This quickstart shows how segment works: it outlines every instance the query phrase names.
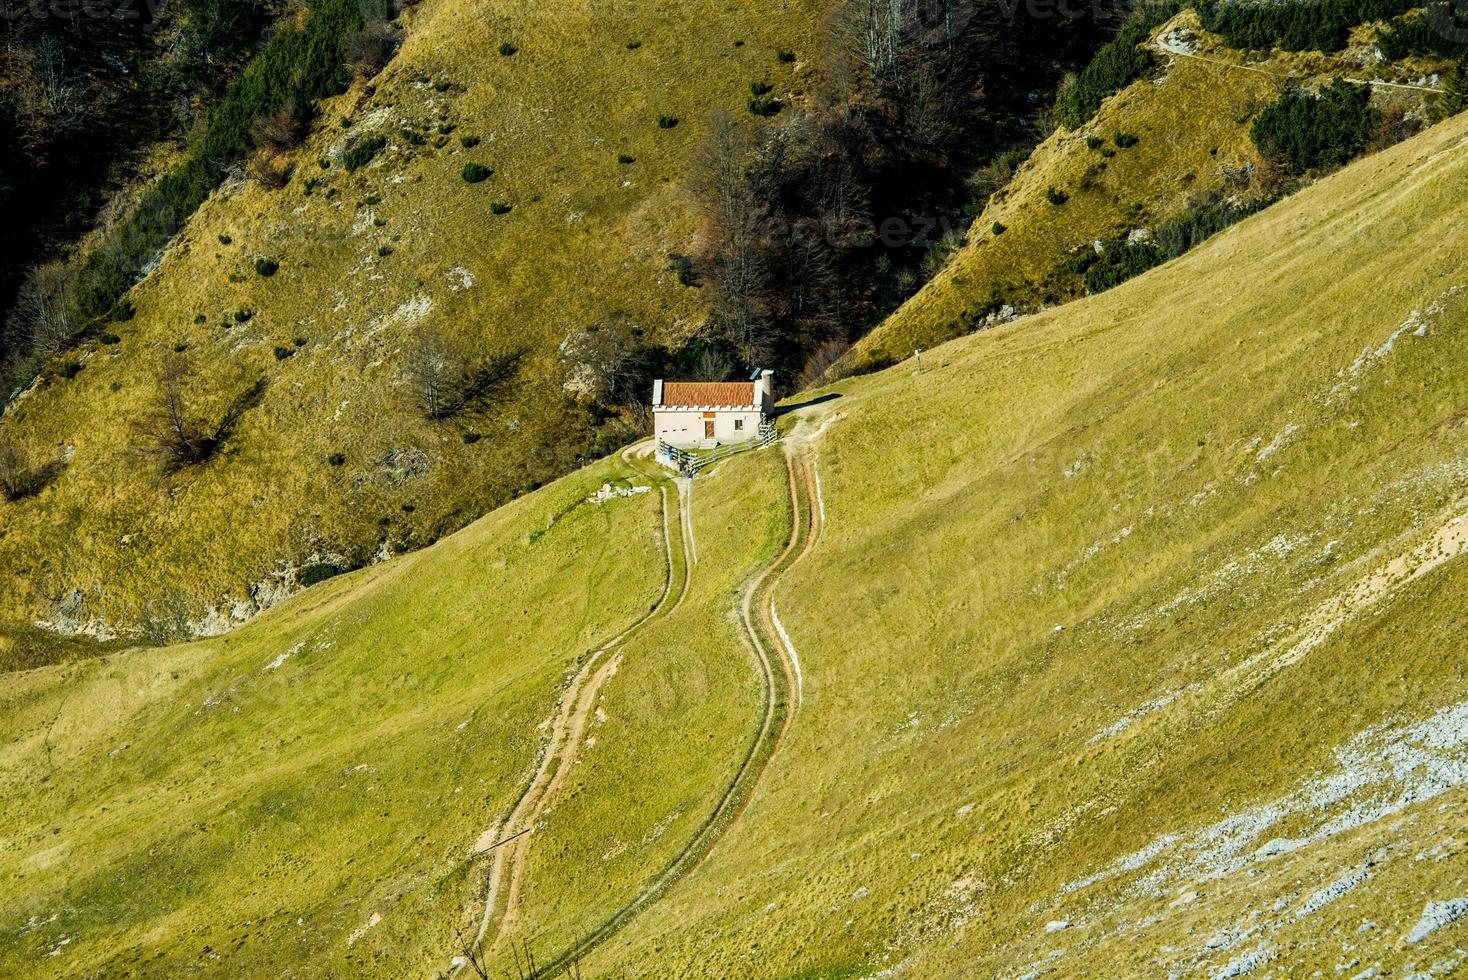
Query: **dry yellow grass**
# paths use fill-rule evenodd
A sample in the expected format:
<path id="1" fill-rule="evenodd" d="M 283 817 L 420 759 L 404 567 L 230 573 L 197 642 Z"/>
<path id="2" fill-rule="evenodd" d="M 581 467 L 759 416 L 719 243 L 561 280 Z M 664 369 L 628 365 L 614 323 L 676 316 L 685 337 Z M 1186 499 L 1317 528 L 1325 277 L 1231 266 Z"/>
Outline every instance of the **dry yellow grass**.
<path id="1" fill-rule="evenodd" d="M 326 105 L 307 144 L 292 155 L 296 177 L 280 192 L 232 182 L 207 202 L 132 296 L 138 318 L 114 328 L 123 342 L 85 350 L 80 375 L 46 382 L 0 420 L 0 439 L 17 442 L 39 458 L 72 453 L 65 475 L 37 499 L 0 507 L 0 621 L 46 620 L 107 631 L 152 622 L 163 627 L 214 628 L 247 609 L 282 572 L 317 555 L 363 562 L 384 548 L 418 547 L 499 503 L 571 468 L 595 435 L 591 416 L 566 398 L 556 348 L 563 338 L 611 311 L 625 310 L 654 337 L 676 342 L 703 319 L 699 296 L 667 270 L 668 252 L 690 249 L 698 216 L 682 184 L 708 114 L 717 107 L 741 111 L 751 79 L 767 80 L 786 96 L 811 82 L 807 64 L 780 64 L 778 50 L 809 54 L 824 4 L 811 0 L 768 11 L 741 7 L 502 0 L 484 7 L 430 0 L 404 14 L 406 44 L 369 94 L 361 86 Z M 161 355 L 183 344 L 205 373 L 201 403 L 217 404 L 259 374 L 271 381 L 262 405 L 247 415 L 222 459 L 163 482 L 131 454 L 130 421 L 145 411 Z M 483 350 L 524 353 L 519 382 L 483 418 L 433 425 L 416 418 L 402 375 L 403 346 L 418 326 L 431 326 Z M 339 159 L 348 140 L 377 135 L 390 143 L 368 166 L 347 174 Z M 469 185 L 459 174 L 470 161 L 495 170 L 487 181 Z M 421 458 L 406 476 L 389 464 L 393 451 Z M 258 256 L 280 261 L 273 278 L 255 273 Z M 676 128 L 658 128 L 660 114 L 679 118 Z M 277 361 L 277 346 L 297 353 Z"/>
<path id="2" fill-rule="evenodd" d="M 1443 66 L 1413 60 L 1400 65 L 1359 67 L 1369 45 L 1365 27 L 1355 49 L 1337 54 L 1271 52 L 1257 60 L 1225 47 L 1219 39 L 1200 30 L 1195 12 L 1185 10 L 1155 32 L 1151 51 L 1159 67 L 1154 77 L 1136 82 L 1105 102 L 1090 124 L 1076 131 L 1059 130 L 1046 139 L 1008 185 L 998 192 L 973 225 L 965 245 L 934 280 L 856 346 L 851 362 L 858 367 L 909 357 L 916 347 L 928 347 L 979 328 L 996 300 L 1027 312 L 1071 299 L 1085 291 L 1080 277 L 1064 268 L 1066 260 L 1095 241 L 1154 226 L 1213 196 L 1251 199 L 1249 170 L 1261 159 L 1248 134 L 1253 116 L 1290 86 L 1313 86 L 1335 75 L 1408 79 Z M 1381 88 L 1377 100 L 1403 99 L 1415 106 L 1423 96 L 1414 90 Z M 1155 42 L 1170 35 L 1182 37 L 1194 56 L 1170 53 Z M 1138 136 L 1141 142 L 1128 150 L 1111 142 L 1118 131 Z M 1069 202 L 1057 207 L 1046 199 L 1050 186 L 1069 194 Z M 1104 147 L 1089 149 L 1087 137 L 1103 138 Z M 995 222 L 1006 226 L 1002 235 L 993 233 Z"/>

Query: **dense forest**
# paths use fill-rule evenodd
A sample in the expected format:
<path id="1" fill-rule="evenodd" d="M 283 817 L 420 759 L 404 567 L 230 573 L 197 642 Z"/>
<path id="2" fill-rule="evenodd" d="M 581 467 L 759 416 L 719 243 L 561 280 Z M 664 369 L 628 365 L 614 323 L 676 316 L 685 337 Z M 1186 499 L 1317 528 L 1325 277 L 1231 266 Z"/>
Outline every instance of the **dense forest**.
<path id="1" fill-rule="evenodd" d="M 845 0 L 826 22 L 821 88 L 806 106 L 780 114 L 773 125 L 757 120 L 768 111 L 751 100 L 751 118 L 716 117 L 694 170 L 693 185 L 706 209 L 702 248 L 689 261 L 687 280 L 707 290 L 713 312 L 709 324 L 679 355 L 684 370 L 715 377 L 731 363 L 775 365 L 785 377 L 814 380 L 848 345 L 922 286 L 959 242 L 986 199 L 978 175 L 986 165 L 1021 153 L 1047 131 L 1050 101 L 1060 79 L 1089 60 L 1125 17 L 1098 17 L 1086 8 L 1041 18 L 1027 9 L 968 0 Z"/>

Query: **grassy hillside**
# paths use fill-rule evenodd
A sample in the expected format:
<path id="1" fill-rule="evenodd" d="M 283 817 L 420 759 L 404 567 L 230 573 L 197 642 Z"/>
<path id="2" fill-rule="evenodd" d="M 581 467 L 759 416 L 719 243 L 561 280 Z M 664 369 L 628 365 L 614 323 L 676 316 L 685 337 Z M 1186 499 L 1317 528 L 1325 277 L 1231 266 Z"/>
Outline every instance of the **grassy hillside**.
<path id="1" fill-rule="evenodd" d="M 1125 975 L 1228 970 L 1256 958 L 1278 976 L 1337 968 L 1448 971 L 1461 957 L 1462 923 L 1408 943 L 1428 903 L 1468 895 L 1460 849 L 1465 793 L 1462 655 L 1464 404 L 1468 122 L 1461 119 L 1352 167 L 1233 229 L 1184 259 L 1093 299 L 936 349 L 915 377 L 910 364 L 843 386 L 818 450 L 828 522 L 818 549 L 783 585 L 778 607 L 806 668 L 806 704 L 747 818 L 684 886 L 610 944 L 595 965 L 651 977 L 675 962 L 684 975 L 860 976 L 885 967 L 911 975 Z"/>
<path id="2" fill-rule="evenodd" d="M 1039 145 L 1010 182 L 996 192 L 969 231 L 964 245 L 939 275 L 857 345 L 850 360 L 855 367 L 882 365 L 911 355 L 914 348 L 930 346 L 993 323 L 1004 306 L 1024 314 L 1084 295 L 1086 284 L 1076 268 L 1097 241 L 1150 232 L 1199 205 L 1219 201 L 1249 203 L 1268 196 L 1255 171 L 1262 159 L 1250 136 L 1250 124 L 1259 111 L 1292 87 L 1314 87 L 1335 76 L 1397 81 L 1373 89 L 1378 106 L 1396 102 L 1417 113 L 1430 94 L 1411 86 L 1410 81 L 1444 66 L 1410 58 L 1400 63 L 1377 64 L 1371 53 L 1372 27 L 1358 28 L 1353 45 L 1344 52 L 1236 52 L 1200 27 L 1197 13 L 1187 9 L 1156 29 L 1145 46 L 1157 69 L 1110 98 L 1087 124 L 1073 130 L 1060 127 Z M 1060 203 L 1049 194 L 1052 189 L 1067 199 Z"/>
<path id="3" fill-rule="evenodd" d="M 0 505 L 0 622 L 42 621 L 62 631 L 161 636 L 218 632 L 295 587 L 307 565 L 356 566 L 378 555 L 421 545 L 572 466 L 601 434 L 600 421 L 568 399 L 556 348 L 568 333 L 623 310 L 655 338 L 682 338 L 702 317 L 698 296 L 667 269 L 669 252 L 689 250 L 697 215 L 682 185 L 707 115 L 720 106 L 743 114 L 751 80 L 764 80 L 788 100 L 810 81 L 804 60 L 824 8 L 815 1 L 769 11 L 716 5 L 696 10 L 655 0 L 630 4 L 495 2 L 486 7 L 430 0 L 403 13 L 403 48 L 382 75 L 325 104 L 283 190 L 233 180 L 206 202 L 131 297 L 137 315 L 84 347 L 69 373 L 52 373 L 0 419 L 0 442 L 15 444 L 36 462 L 64 462 L 60 478 L 34 498 Z M 169 478 L 139 456 L 133 424 L 156 399 L 161 359 L 176 351 L 194 360 L 202 375 L 188 390 L 190 412 L 209 420 L 258 379 L 268 384 L 258 406 L 244 414 L 219 458 Z M 515 378 L 477 415 L 434 424 L 421 418 L 405 376 L 415 334 L 426 327 L 479 352 L 518 360 Z M 386 142 L 374 158 L 352 171 L 347 149 L 376 138 Z M 494 171 L 478 184 L 461 176 L 468 163 Z"/>
<path id="4" fill-rule="evenodd" d="M 586 976 L 1074 975 L 1452 973 L 1468 923 L 1461 839 L 1468 794 L 1468 692 L 1462 672 L 1468 327 L 1468 119 L 1457 119 L 1323 180 L 1173 262 L 1096 297 L 942 346 L 912 365 L 841 383 L 782 422 L 795 469 L 814 466 L 807 501 L 793 510 L 780 449 L 744 455 L 697 479 L 683 520 L 659 517 L 660 493 L 568 508 L 607 478 L 643 472 L 616 460 L 539 490 L 439 546 L 317 589 L 228 638 L 0 677 L 0 724 L 20 734 L 0 756 L 4 875 L 23 886 L 0 907 L 0 965 L 17 974 L 171 971 L 200 966 L 255 972 L 398 974 L 439 970 L 457 949 L 454 928 L 481 922 L 490 857 L 469 855 L 532 782 L 537 742 L 581 659 L 656 606 L 585 701 L 588 728 L 524 841 L 522 873 L 490 912 L 489 963 L 510 972 L 528 947 L 542 963 L 607 920 L 711 814 L 770 692 L 736 631 L 757 573 L 771 564 L 794 519 L 821 529 L 771 593 L 792 674 L 788 731 L 706 853 L 581 961 Z"/>
<path id="5" fill-rule="evenodd" d="M 608 463 L 517 503 L 426 552 L 325 584 L 227 639 L 105 657 L 75 665 L 9 675 L 1 699 L 10 737 L 0 757 L 7 889 L 0 933 L 0 972 L 18 977 L 57 965 L 72 973 L 155 975 L 228 968 L 250 975 L 308 968 L 322 975 L 371 969 L 398 976 L 446 966 L 458 915 L 481 887 L 482 858 L 471 857 L 471 844 L 514 799 L 541 743 L 538 729 L 580 655 L 648 610 L 666 575 L 658 493 L 597 506 L 581 500 L 612 471 Z"/>

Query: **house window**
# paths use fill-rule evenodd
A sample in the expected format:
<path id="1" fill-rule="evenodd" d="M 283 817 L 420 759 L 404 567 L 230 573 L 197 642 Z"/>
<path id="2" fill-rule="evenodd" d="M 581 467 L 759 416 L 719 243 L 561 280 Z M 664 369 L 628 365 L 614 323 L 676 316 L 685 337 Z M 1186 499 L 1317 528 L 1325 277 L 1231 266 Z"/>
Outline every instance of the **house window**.
<path id="1" fill-rule="evenodd" d="M 744 426 L 744 419 L 740 418 L 734 419 L 734 429 L 737 431 L 742 431 Z"/>

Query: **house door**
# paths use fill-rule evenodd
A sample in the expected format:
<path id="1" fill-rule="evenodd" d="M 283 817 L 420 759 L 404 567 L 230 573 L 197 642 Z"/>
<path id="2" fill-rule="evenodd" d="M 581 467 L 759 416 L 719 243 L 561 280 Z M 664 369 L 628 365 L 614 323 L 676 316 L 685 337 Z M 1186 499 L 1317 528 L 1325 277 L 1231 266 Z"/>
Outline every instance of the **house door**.
<path id="1" fill-rule="evenodd" d="M 704 420 L 704 439 L 714 439 L 714 426 L 715 424 L 713 420 Z"/>

